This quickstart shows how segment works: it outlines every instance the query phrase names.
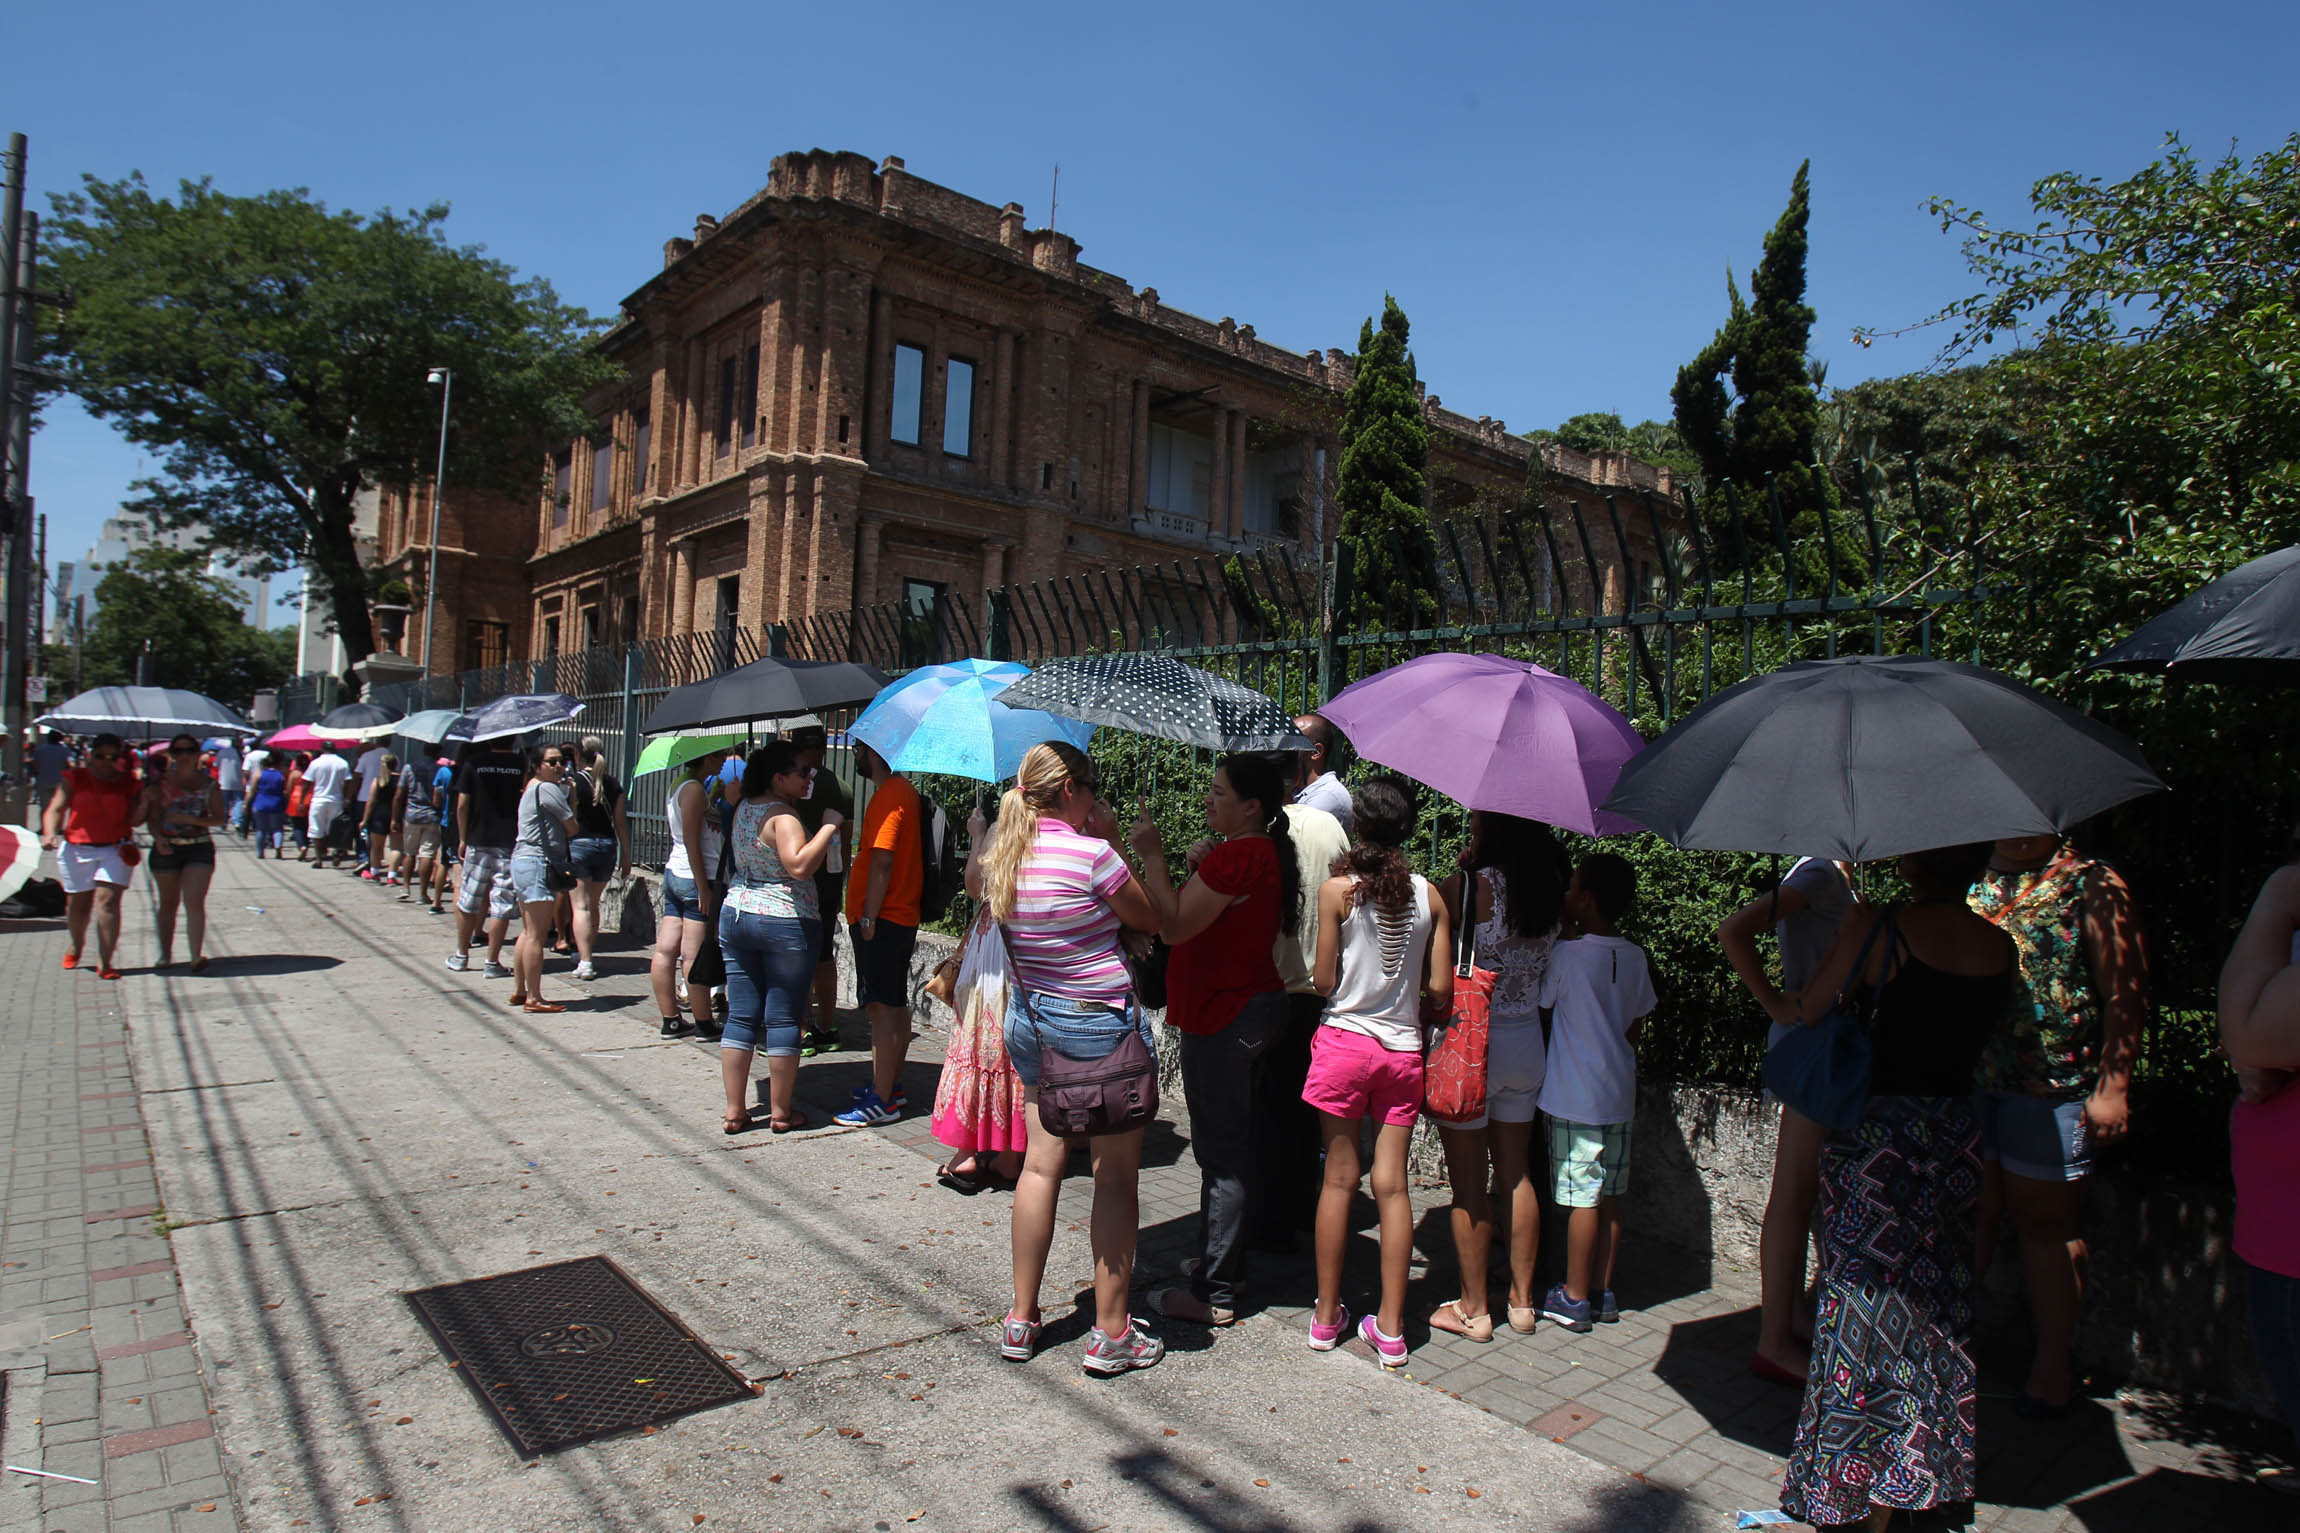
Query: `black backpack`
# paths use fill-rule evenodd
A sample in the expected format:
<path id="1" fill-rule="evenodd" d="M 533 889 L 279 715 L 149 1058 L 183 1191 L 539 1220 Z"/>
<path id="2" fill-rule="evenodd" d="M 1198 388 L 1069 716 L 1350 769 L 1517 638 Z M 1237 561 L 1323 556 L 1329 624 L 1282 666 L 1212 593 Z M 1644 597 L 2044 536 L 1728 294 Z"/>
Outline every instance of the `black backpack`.
<path id="1" fill-rule="evenodd" d="M 920 900 L 920 923 L 943 919 L 964 885 L 964 860 L 946 814 L 939 804 L 921 793 L 921 845 L 923 872 Z"/>

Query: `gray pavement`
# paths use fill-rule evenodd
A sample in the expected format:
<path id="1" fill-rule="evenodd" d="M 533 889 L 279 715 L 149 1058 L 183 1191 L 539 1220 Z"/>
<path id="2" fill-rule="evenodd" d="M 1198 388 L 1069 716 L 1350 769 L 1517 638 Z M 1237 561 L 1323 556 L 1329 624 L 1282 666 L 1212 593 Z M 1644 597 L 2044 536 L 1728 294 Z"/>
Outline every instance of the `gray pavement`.
<path id="1" fill-rule="evenodd" d="M 722 1137 L 712 1051 L 655 1039 L 642 953 L 612 952 L 588 988 L 553 963 L 545 988 L 578 1009 L 537 1018 L 504 1007 L 510 984 L 444 970 L 453 928 L 342 874 L 251 861 L 227 847 L 212 904 L 217 965 L 201 978 L 134 973 L 118 986 L 55 970 L 58 937 L 0 934 L 0 1034 L 22 1055 L 4 1228 L 0 1336 L 41 1337 L 27 1365 L 7 1361 L 6 1462 L 88 1475 L 97 1487 L 5 1476 L 0 1527 L 337 1527 L 668 1527 L 1214 1529 L 1443 1527 L 1712 1528 L 1774 1503 L 1796 1396 L 1747 1377 L 1753 1281 L 1693 1255 L 1631 1243 L 1620 1282 L 1625 1323 L 1579 1338 L 1545 1329 L 1480 1346 L 1411 1328 L 1412 1367 L 1389 1377 L 1352 1349 L 1320 1357 L 1301 1345 L 1308 1255 L 1254 1257 L 1248 1318 L 1224 1333 L 1164 1326 L 1173 1354 L 1151 1373 L 1102 1382 L 1076 1366 L 1086 1321 L 1064 1299 L 1087 1283 L 1086 1185 L 1070 1184 L 1047 1287 L 1050 1347 L 1028 1366 L 998 1361 L 993 1324 L 1007 1301 L 1006 1199 L 940 1190 L 923 1111 L 892 1129 Z M 765 1389 L 758 1399 L 525 1464 L 513 1456 L 398 1297 L 407 1289 L 604 1251 Z M 2244 1483 L 2274 1449 L 2258 1428 L 2139 1395 L 2107 1396 L 2056 1428 L 1983 1404 L 1981 1528 L 2285 1525 L 2292 1504 Z M 1191 1248 L 1198 1183 L 1177 1101 L 1148 1141 L 1141 1273 L 1163 1278 Z M 1413 1317 L 1450 1291 L 1442 1189 L 1422 1188 Z M 824 1121 L 868 1067 L 858 1051 L 807 1062 L 800 1097 Z M 909 1093 L 928 1102 L 942 1034 L 924 1018 Z M 1353 1250 L 1353 1297 L 1372 1284 L 1371 1236 Z M 137 906 L 125 961 L 149 958 L 148 915 Z"/>

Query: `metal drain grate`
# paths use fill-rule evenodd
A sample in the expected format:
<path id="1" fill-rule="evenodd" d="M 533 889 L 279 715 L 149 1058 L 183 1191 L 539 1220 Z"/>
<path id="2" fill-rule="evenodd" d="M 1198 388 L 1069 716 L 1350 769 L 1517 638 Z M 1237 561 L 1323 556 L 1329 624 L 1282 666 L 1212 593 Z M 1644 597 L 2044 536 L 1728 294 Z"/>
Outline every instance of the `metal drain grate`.
<path id="1" fill-rule="evenodd" d="M 517 1452 L 528 1458 L 746 1398 L 759 1392 L 606 1256 L 594 1256 L 406 1293 L 407 1301 Z"/>

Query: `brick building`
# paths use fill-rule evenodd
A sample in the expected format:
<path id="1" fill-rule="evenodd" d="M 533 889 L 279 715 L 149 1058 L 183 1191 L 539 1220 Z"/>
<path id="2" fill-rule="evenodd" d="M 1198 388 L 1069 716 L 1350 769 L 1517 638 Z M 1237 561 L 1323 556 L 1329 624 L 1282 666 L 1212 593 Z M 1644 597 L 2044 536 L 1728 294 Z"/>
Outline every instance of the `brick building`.
<path id="1" fill-rule="evenodd" d="M 1026 227 L 1020 205 L 991 206 L 907 173 L 901 160 L 819 150 L 776 157 L 763 192 L 665 245 L 663 270 L 630 295 L 602 344 L 629 374 L 588 401 L 608 439 L 560 450 L 541 503 L 482 530 L 450 496 L 446 581 L 461 581 L 453 665 L 475 664 L 474 625 L 505 624 L 502 642 L 519 656 L 563 653 L 604 641 L 782 622 L 882 603 L 924 614 L 943 597 L 1098 568 L 1265 546 L 1308 552 L 1331 542 L 1338 425 L 1352 360 L 1339 350 L 1299 354 L 1260 340 L 1250 324 L 1202 320 L 1083 262 L 1070 234 Z M 1427 397 L 1433 511 L 1511 501 L 1522 492 L 1531 445 L 1493 420 L 1460 416 Z M 1669 487 L 1667 471 L 1617 456 L 1593 456 L 1547 448 L 1558 496 Z M 385 515 L 384 557 L 420 572 L 424 511 L 405 496 L 405 516 Z M 1600 539 L 1609 597 L 1655 557 L 1633 530 L 1626 559 Z M 525 553 L 524 614 L 510 617 L 511 567 Z M 1568 570 L 1567 589 L 1589 589 L 1588 576 Z"/>

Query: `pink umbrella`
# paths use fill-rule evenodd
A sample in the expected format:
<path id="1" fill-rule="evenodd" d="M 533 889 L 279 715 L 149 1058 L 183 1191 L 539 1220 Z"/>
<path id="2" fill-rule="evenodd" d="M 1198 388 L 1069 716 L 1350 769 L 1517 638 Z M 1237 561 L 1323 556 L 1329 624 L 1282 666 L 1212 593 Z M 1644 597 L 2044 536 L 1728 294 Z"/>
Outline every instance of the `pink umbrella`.
<path id="1" fill-rule="evenodd" d="M 336 747 L 350 748 L 357 743 L 343 738 L 315 733 L 309 724 L 300 724 L 278 732 L 263 742 L 267 749 L 294 751 L 313 751 Z"/>
<path id="2" fill-rule="evenodd" d="M 1417 657 L 1347 687 L 1319 711 L 1346 734 L 1359 755 L 1419 780 L 1472 809 L 1512 814 L 1588 835 L 1627 834 L 1642 829 L 1635 821 L 1597 808 L 1611 793 L 1623 767 L 1646 744 L 1623 715 L 1579 683 L 1530 663 L 1489 654 L 1440 653 Z"/>

